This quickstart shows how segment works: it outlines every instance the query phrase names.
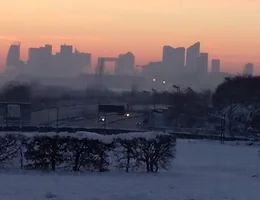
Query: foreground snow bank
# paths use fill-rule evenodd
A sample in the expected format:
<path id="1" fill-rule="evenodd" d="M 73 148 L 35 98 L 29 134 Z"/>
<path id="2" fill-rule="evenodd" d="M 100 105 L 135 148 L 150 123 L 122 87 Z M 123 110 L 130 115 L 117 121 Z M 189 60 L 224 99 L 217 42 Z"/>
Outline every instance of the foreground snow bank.
<path id="1" fill-rule="evenodd" d="M 80 131 L 75 133 L 61 132 L 24 132 L 14 133 L 16 132 L 8 133 L 0 133 L 0 137 L 4 137 L 7 135 L 21 136 L 25 137 L 29 139 L 36 137 L 68 137 L 80 139 L 98 140 L 103 142 L 106 143 L 110 143 L 115 139 L 124 139 L 129 140 L 137 138 L 142 138 L 148 140 L 157 138 L 159 136 L 173 136 L 168 133 L 155 131 L 141 132 L 132 132 L 119 134 L 111 135 L 104 135 L 92 132 L 91 132 Z"/>
<path id="2" fill-rule="evenodd" d="M 177 153 L 171 170 L 164 173 L 153 174 L 141 173 L 133 173 L 129 174 L 123 173 L 90 173 L 83 175 L 42 174 L 37 172 L 32 174 L 24 174 L 4 173 L 0 174 L 0 192 L 1 200 L 44 200 L 48 199 L 57 200 L 153 200 L 253 200 L 259 200 L 260 176 L 258 176 L 260 167 L 256 147 L 240 146 L 222 145 L 218 142 L 210 141 L 197 141 L 177 140 Z"/>

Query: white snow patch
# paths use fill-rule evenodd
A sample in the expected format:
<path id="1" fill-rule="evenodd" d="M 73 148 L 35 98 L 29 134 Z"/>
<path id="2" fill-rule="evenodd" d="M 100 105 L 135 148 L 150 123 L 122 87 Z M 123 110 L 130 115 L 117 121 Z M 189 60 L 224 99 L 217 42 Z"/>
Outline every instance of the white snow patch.
<path id="1" fill-rule="evenodd" d="M 131 132 L 114 135 L 104 135 L 92 132 L 79 131 L 79 132 L 74 133 L 62 132 L 56 133 L 58 132 L 27 132 L 13 133 L 15 132 L 9 133 L 4 133 L 0 135 L 0 136 L 4 136 L 8 134 L 10 135 L 14 134 L 15 135 L 19 135 L 23 136 L 27 138 L 40 137 L 54 137 L 58 136 L 63 137 L 68 137 L 82 139 L 97 140 L 101 141 L 105 143 L 111 143 L 114 139 L 118 138 L 122 139 L 126 139 L 130 140 L 136 138 L 143 138 L 148 140 L 153 139 L 154 139 L 158 136 L 163 135 L 170 135 L 167 133 L 155 131 L 141 132 Z"/>
<path id="2" fill-rule="evenodd" d="M 156 131 L 152 131 L 150 132 L 135 132 L 119 134 L 114 136 L 116 138 L 120 139 L 131 140 L 137 138 L 142 138 L 148 140 L 154 139 L 159 136 L 167 135 L 171 135 L 168 133 L 160 132 Z"/>

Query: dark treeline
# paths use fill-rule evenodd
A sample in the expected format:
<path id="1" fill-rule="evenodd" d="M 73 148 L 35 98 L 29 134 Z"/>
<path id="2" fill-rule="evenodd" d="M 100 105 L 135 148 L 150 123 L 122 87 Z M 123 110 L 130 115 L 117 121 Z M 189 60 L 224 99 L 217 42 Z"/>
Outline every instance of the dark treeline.
<path id="1" fill-rule="evenodd" d="M 167 170 L 175 156 L 176 148 L 176 136 L 168 134 L 157 134 L 149 132 L 145 133 L 130 133 L 113 136 L 107 136 L 86 132 L 81 132 L 73 134 L 62 133 L 58 134 L 52 133 L 34 134 L 0 134 L 0 166 L 10 167 L 11 166 L 16 167 L 20 160 L 20 168 L 24 170 L 35 170 L 46 171 L 50 170 L 55 171 L 59 169 L 73 171 L 93 171 L 104 172 L 114 168 L 128 172 L 133 171 L 139 171 L 156 172 L 160 169 Z"/>
<path id="2" fill-rule="evenodd" d="M 236 134 L 243 135 L 260 129 L 259 124 L 260 117 L 259 113 L 260 87 L 260 77 L 244 77 L 238 76 L 233 78 L 227 78 L 213 91 L 208 90 L 197 92 L 189 88 L 182 90 L 168 92 L 146 91 L 139 91 L 134 89 L 128 92 L 115 92 L 108 90 L 99 90 L 89 89 L 77 91 L 66 88 L 50 87 L 42 86 L 36 83 L 25 83 L 13 82 L 8 84 L 1 89 L 0 96 L 0 101 L 30 101 L 32 105 L 32 111 L 34 111 L 61 106 L 69 106 L 87 104 L 107 103 L 137 105 L 158 104 L 168 105 L 169 108 L 165 116 L 165 125 L 170 126 L 188 128 L 205 128 L 232 135 Z"/>

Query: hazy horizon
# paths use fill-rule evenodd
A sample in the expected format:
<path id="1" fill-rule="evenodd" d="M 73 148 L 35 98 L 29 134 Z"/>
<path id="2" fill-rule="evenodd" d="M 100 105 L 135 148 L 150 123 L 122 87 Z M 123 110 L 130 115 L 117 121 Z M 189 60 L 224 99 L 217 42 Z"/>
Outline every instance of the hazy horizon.
<path id="1" fill-rule="evenodd" d="M 148 62 L 161 60 L 162 54 L 162 47 L 166 45 L 187 47 L 198 41 L 202 42 L 201 51 L 209 53 L 209 60 L 216 58 L 221 59 L 221 67 L 223 71 L 232 72 L 240 72 L 244 65 L 249 62 L 254 63 L 256 73 L 259 73 L 260 59 L 260 39 L 259 41 L 260 27 L 256 25 L 260 15 L 259 9 L 260 2 L 247 0 L 213 1 L 199 0 L 192 2 L 185 0 L 180 1 L 172 0 L 162 0 L 158 2 L 132 0 L 128 1 L 111 0 L 107 1 L 103 0 L 87 2 L 83 0 L 50 0 L 40 1 L 26 0 L 22 1 L 11 0 L 1 3 L 0 11 L 2 16 L 0 20 L 1 27 L 0 34 L 0 65 L 3 66 L 6 60 L 6 54 L 11 42 L 20 41 L 22 59 L 27 60 L 28 47 L 37 47 L 47 44 L 52 44 L 54 52 L 58 51 L 60 45 L 64 43 L 74 45 L 78 50 L 92 53 L 94 65 L 98 56 L 114 56 L 129 51 L 133 52 L 136 56 L 136 65 L 142 65 Z"/>

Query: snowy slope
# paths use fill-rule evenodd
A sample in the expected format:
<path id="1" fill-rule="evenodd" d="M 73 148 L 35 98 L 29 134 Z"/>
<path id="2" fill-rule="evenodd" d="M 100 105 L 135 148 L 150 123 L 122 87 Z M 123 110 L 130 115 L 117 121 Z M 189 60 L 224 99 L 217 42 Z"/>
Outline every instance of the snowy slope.
<path id="1" fill-rule="evenodd" d="M 81 175 L 69 174 L 45 174 L 29 173 L 25 174 L 12 172 L 0 174 L 0 200 L 43 200 L 47 199 L 60 200 L 259 200 L 260 192 L 260 161 L 257 157 L 257 147 L 221 145 L 216 142 L 178 140 L 177 151 L 177 156 L 175 160 L 171 171 L 157 174 L 135 173 L 126 174 L 124 173 L 92 173 Z M 259 177 L 251 177 L 259 173 Z"/>

